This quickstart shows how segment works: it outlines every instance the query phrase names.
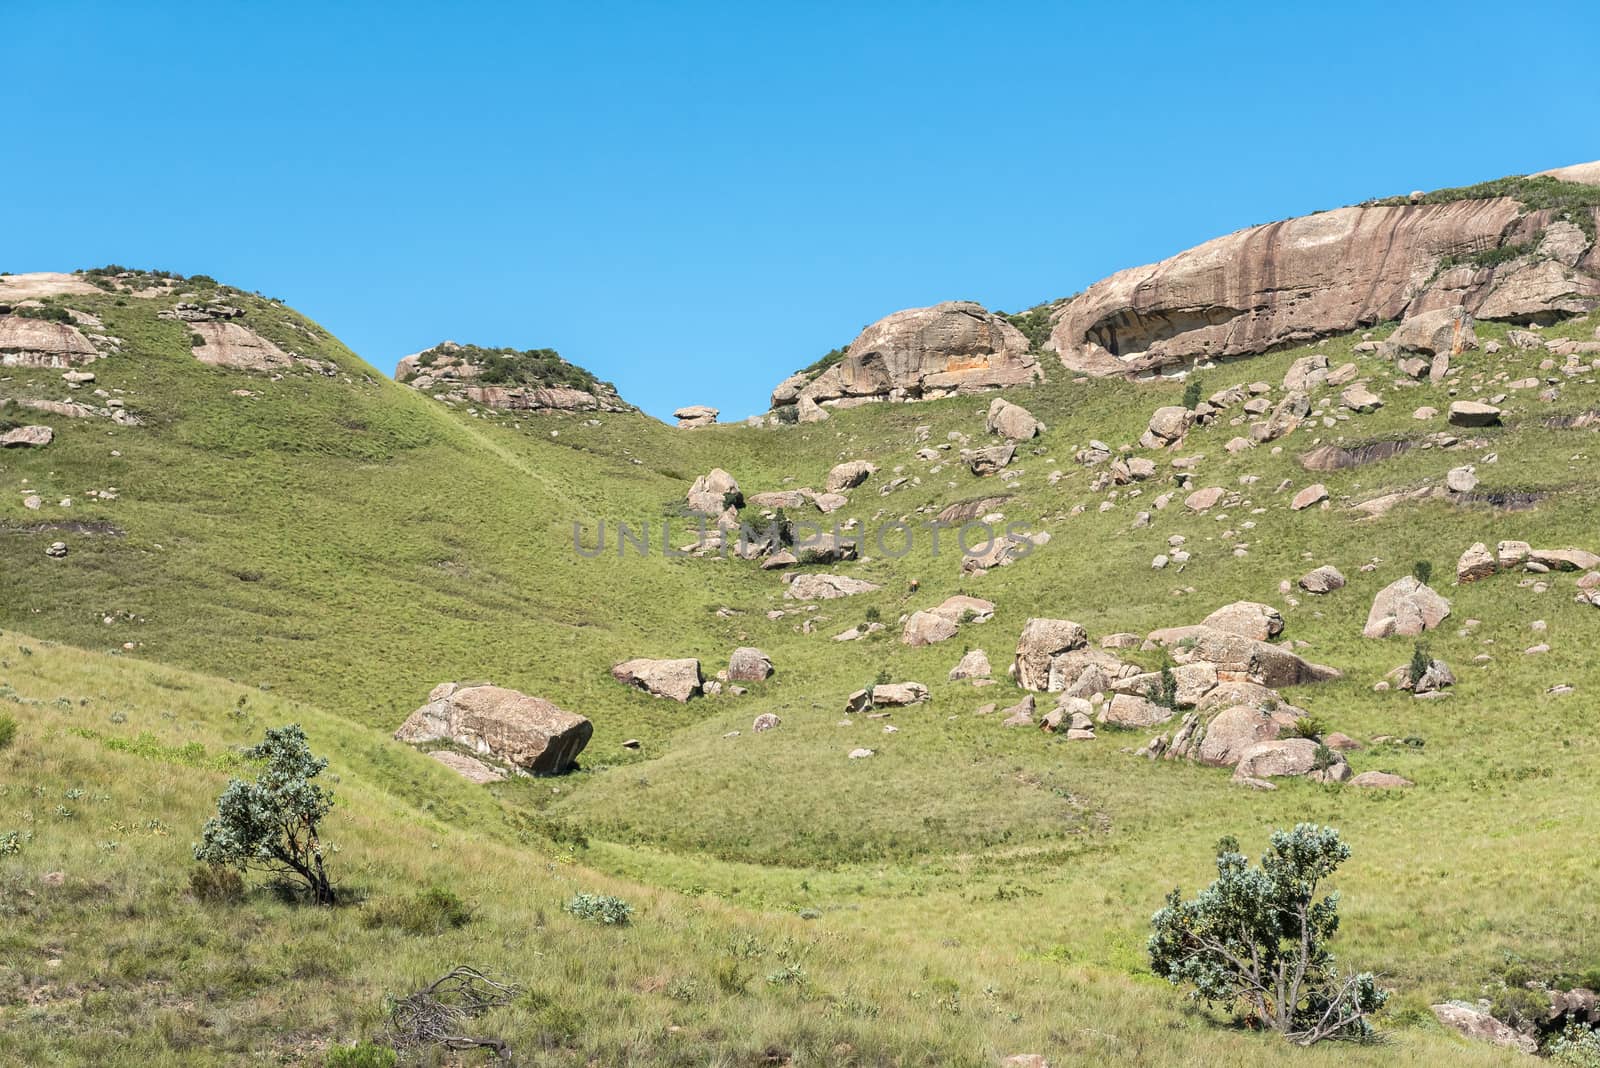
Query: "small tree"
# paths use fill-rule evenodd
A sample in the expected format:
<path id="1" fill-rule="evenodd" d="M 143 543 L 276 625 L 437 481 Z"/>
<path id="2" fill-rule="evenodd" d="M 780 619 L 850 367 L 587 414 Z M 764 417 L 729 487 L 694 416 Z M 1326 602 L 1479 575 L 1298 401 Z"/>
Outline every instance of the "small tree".
<path id="1" fill-rule="evenodd" d="M 1197 377 L 1191 376 L 1186 383 L 1183 398 L 1183 407 L 1192 410 L 1197 407 L 1202 398 L 1202 381 Z"/>
<path id="2" fill-rule="evenodd" d="M 1415 643 L 1408 670 L 1408 682 L 1413 689 L 1419 685 L 1432 666 L 1432 661 L 1429 649 L 1426 643 L 1420 641 Z"/>
<path id="3" fill-rule="evenodd" d="M 1419 560 L 1414 563 L 1412 573 L 1414 578 L 1422 585 L 1428 585 L 1432 576 L 1433 568 L 1431 562 L 1424 560 Z"/>
<path id="4" fill-rule="evenodd" d="M 195 860 L 212 865 L 265 871 L 303 883 L 314 903 L 332 906 L 336 895 L 324 867 L 318 824 L 333 807 L 333 793 L 310 781 L 327 768 L 328 760 L 312 756 L 299 724 L 267 729 L 263 742 L 245 751 L 247 758 L 265 762 L 256 781 L 231 780 L 219 799 L 217 815 L 204 823 L 201 842 L 194 847 Z"/>
<path id="5" fill-rule="evenodd" d="M 1170 662 L 1163 665 L 1160 672 L 1156 691 L 1151 698 L 1154 704 L 1170 709 L 1178 709 L 1178 683 L 1172 666 Z"/>
<path id="6" fill-rule="evenodd" d="M 1302 1046 L 1326 1039 L 1365 1039 L 1373 1033 L 1367 1020 L 1389 997 L 1371 973 L 1340 974 L 1327 945 L 1338 928 L 1336 891 L 1316 901 L 1317 885 L 1351 854 L 1335 829 L 1300 823 L 1292 831 L 1276 830 L 1259 868 L 1252 868 L 1232 838 L 1219 843 L 1218 879 L 1191 901 L 1183 902 L 1177 888 L 1168 896 L 1166 907 L 1155 914 L 1148 947 L 1154 972 L 1175 984 L 1192 984 L 1194 998 L 1211 1004 L 1242 1005 L 1257 1026 L 1274 1031 Z"/>

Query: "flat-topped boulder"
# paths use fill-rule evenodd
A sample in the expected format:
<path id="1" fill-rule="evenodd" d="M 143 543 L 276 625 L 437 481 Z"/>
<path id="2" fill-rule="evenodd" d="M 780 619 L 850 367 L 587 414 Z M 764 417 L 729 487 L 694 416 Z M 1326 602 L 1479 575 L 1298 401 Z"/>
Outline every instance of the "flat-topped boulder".
<path id="1" fill-rule="evenodd" d="M 52 427 L 40 425 L 25 425 L 0 432 L 0 448 L 23 448 L 48 446 L 53 442 L 54 434 Z"/>
<path id="2" fill-rule="evenodd" d="M 1339 679 L 1342 675 L 1337 669 L 1309 662 L 1284 646 L 1200 625 L 1151 631 L 1147 639 L 1155 645 L 1167 647 L 1179 663 L 1203 661 L 1214 665 L 1219 673 L 1241 675 L 1272 689 Z"/>
<path id="3" fill-rule="evenodd" d="M 1497 426 L 1501 421 L 1502 413 L 1499 407 L 1487 403 L 1468 401 L 1455 401 L 1449 406 L 1447 417 L 1450 424 L 1456 426 L 1470 428 Z"/>
<path id="4" fill-rule="evenodd" d="M 882 588 L 876 584 L 846 576 L 823 573 L 806 573 L 795 576 L 784 591 L 785 599 L 808 601 L 833 599 L 876 591 Z"/>
<path id="5" fill-rule="evenodd" d="M 1234 774 L 1235 780 L 1308 776 L 1318 771 L 1318 751 L 1321 747 L 1317 741 L 1307 738 L 1289 738 L 1258 742 L 1244 749 L 1239 755 Z M 1327 750 L 1332 756 L 1329 771 L 1337 764 L 1348 770 L 1341 755 L 1332 750 Z M 1342 777 L 1338 772 L 1329 778 L 1337 780 Z"/>
<path id="6" fill-rule="evenodd" d="M 1256 602 L 1240 601 L 1218 608 L 1202 621 L 1203 626 L 1261 641 L 1267 641 L 1281 634 L 1285 625 L 1282 615 L 1274 607 Z"/>
<path id="7" fill-rule="evenodd" d="M 717 408 L 701 405 L 690 405 L 675 410 L 673 414 L 678 421 L 678 428 L 695 428 L 715 424 L 720 412 Z"/>
<path id="8" fill-rule="evenodd" d="M 618 681 L 642 690 L 654 696 L 685 702 L 702 692 L 703 680 L 699 659 L 693 658 L 658 659 L 637 658 L 614 665 L 611 669 L 612 676 Z"/>
<path id="9" fill-rule="evenodd" d="M 413 744 L 446 741 L 531 774 L 554 774 L 570 769 L 592 736 L 593 729 L 589 719 L 565 711 L 544 699 L 493 685 L 461 687 L 448 682 L 431 691 L 428 702 L 413 712 L 395 733 L 396 739 Z"/>
<path id="10" fill-rule="evenodd" d="M 837 361 L 814 376 L 794 375 L 775 389 L 771 398 L 774 409 L 802 403 L 841 407 L 872 400 L 919 400 L 1042 381 L 1043 373 L 1026 337 L 1006 319 L 972 302 L 954 301 L 896 312 L 865 328 Z"/>

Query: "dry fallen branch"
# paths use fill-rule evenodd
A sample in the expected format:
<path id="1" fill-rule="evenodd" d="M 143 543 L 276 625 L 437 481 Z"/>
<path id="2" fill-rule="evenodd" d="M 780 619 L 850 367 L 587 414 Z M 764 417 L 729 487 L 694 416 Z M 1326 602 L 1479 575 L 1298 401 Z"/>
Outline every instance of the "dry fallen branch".
<path id="1" fill-rule="evenodd" d="M 391 1002 L 390 1027 L 394 1045 L 401 1049 L 433 1045 L 454 1049 L 490 1048 L 500 1057 L 509 1056 L 509 1046 L 501 1039 L 462 1034 L 463 1024 L 513 1000 L 522 993 L 519 988 L 492 980 L 474 968 L 459 965 L 422 990 Z"/>

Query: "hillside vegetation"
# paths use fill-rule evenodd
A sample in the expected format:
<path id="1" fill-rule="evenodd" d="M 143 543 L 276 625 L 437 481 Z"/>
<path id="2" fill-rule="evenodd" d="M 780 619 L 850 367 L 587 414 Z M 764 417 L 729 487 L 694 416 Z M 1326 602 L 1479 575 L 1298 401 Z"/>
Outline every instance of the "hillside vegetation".
<path id="1" fill-rule="evenodd" d="M 1599 549 L 1591 431 L 1576 417 L 1600 408 L 1596 374 L 1565 376 L 1553 402 L 1486 382 L 1494 374 L 1548 376 L 1493 323 L 1442 383 L 1406 383 L 1356 335 L 1202 371 L 1206 393 L 1257 379 L 1278 388 L 1292 361 L 1313 351 L 1356 364 L 1385 406 L 1233 455 L 1226 417 L 1167 453 L 1136 448 L 1152 412 L 1183 397 L 1182 382 L 1077 381 L 1051 366 L 1045 385 L 1006 391 L 1049 427 L 1018 449 L 1010 480 L 974 477 L 958 450 L 984 445 L 989 395 L 836 411 L 825 423 L 674 431 L 638 413 L 528 415 L 453 407 L 385 379 L 311 321 L 268 299 L 226 290 L 253 330 L 332 369 L 272 375 L 200 364 L 182 323 L 159 318 L 186 290 L 146 298 L 123 290 L 45 300 L 98 318 L 121 349 L 87 366 L 103 389 L 143 425 L 0 407 L 0 420 L 53 426 L 49 447 L 0 452 L 0 708 L 19 728 L 0 756 L 0 835 L 18 831 L 18 850 L 0 857 L 0 1060 L 78 1064 L 316 1063 L 332 1045 L 382 1036 L 384 994 L 408 993 L 462 962 L 518 983 L 528 995 L 480 1023 L 531 1064 L 973 1064 L 1037 1050 L 1058 1063 L 1509 1063 L 1516 1055 L 1445 1032 L 1427 1006 L 1492 989 L 1510 961 L 1546 978 L 1600 968 L 1594 645 L 1600 610 L 1574 601 L 1575 575 L 1552 575 L 1544 591 L 1510 573 L 1454 588 L 1455 559 L 1473 542 Z M 1239 599 L 1279 607 L 1289 640 L 1344 677 L 1287 693 L 1328 729 L 1364 740 L 1350 766 L 1403 774 L 1415 787 L 1368 791 L 1285 778 L 1272 793 L 1237 788 L 1225 770 L 1134 756 L 1154 732 L 1101 728 L 1092 742 L 1004 727 L 975 709 L 1024 697 L 1004 674 L 1027 618 L 1067 618 L 1100 636 L 1187 624 Z M 1219 838 L 1256 850 L 1270 829 L 1305 821 L 1336 825 L 1355 852 L 1335 880 L 1344 900 L 1339 959 L 1382 974 L 1396 993 L 1378 1021 L 1388 1045 L 1292 1051 L 1191 1005 L 1151 972 L 1144 942 L 1166 891 L 1208 881 Z M 351 905 L 310 910 L 255 887 L 239 902 L 204 902 L 190 889 L 190 848 L 245 746 L 291 721 L 332 761 L 334 873 Z M 781 574 L 742 560 L 663 555 L 694 539 L 683 497 L 695 477 L 719 466 L 752 492 L 814 487 L 845 459 L 879 467 L 838 513 L 868 533 L 861 559 L 826 568 L 882 588 L 833 602 L 786 600 Z M 489 679 L 591 718 L 596 734 L 571 775 L 474 786 L 389 736 L 438 682 Z M 1411 640 L 1361 637 L 1374 593 L 1427 560 L 1453 613 L 1426 641 L 1459 678 L 1447 701 L 1373 687 L 1414 653 Z M 953 501 L 1008 494 L 993 510 L 1053 538 L 1017 564 L 963 577 L 959 551 L 921 535 L 871 542 L 886 521 L 924 522 Z M 700 657 L 710 675 L 740 646 L 760 646 L 777 667 L 771 680 L 679 705 L 621 686 L 608 669 L 627 657 Z M 959 592 L 994 601 L 995 616 L 938 645 L 902 645 L 899 618 Z M 1507 392 L 1505 426 L 1465 431 L 1446 449 L 1412 410 L 1446 407 L 1459 396 Z M 1157 462 L 1151 481 L 1107 489 L 1073 456 L 1095 439 Z M 851 692 L 889 679 L 926 683 L 931 699 L 879 720 L 841 715 Z M 1403 440 L 1420 446 L 1372 464 L 1311 474 L 1298 461 L 1312 447 Z M 466 924 L 415 933 L 389 923 L 431 886 L 473 906 Z M 1204 513 L 1149 502 L 1177 485 L 1173 458 L 1194 456 L 1193 487 L 1222 486 L 1243 499 Z M 1351 504 L 1432 485 L 1468 462 L 1481 480 L 1475 492 L 1405 501 L 1372 519 Z M 562 910 L 577 892 L 617 894 L 636 908 L 627 927 L 593 925 Z M 60 369 L 4 368 L 0 397 L 65 400 Z M 982 689 L 946 677 L 967 648 L 987 650 L 998 682 Z M 1322 598 L 1279 587 L 1327 563 L 1350 583 Z M 616 552 L 618 521 L 650 529 L 652 552 Z M 1289 498 L 1320 480 L 1330 506 L 1292 512 Z M 1593 316 L 1546 329 L 1542 336 L 1594 340 Z M 605 522 L 608 552 L 593 560 L 574 551 L 575 524 L 589 548 Z M 829 638 L 871 618 L 886 628 L 857 642 Z M 1183 534 L 1188 563 L 1151 567 Z M 1332 417 L 1339 390 L 1324 386 L 1313 403 Z M 777 731 L 749 729 L 763 711 L 782 717 Z M 1159 669 L 1159 653 L 1123 654 Z"/>

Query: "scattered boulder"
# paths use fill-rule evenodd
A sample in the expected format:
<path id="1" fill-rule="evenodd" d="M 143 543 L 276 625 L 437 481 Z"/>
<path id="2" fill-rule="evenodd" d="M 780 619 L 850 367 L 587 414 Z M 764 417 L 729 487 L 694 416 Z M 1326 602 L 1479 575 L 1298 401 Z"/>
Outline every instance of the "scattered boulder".
<path id="1" fill-rule="evenodd" d="M 825 479 L 825 490 L 830 493 L 838 493 L 857 487 L 878 470 L 877 466 L 867 461 L 849 461 L 837 465 L 830 469 Z"/>
<path id="2" fill-rule="evenodd" d="M 1417 636 L 1438 626 L 1450 613 L 1450 602 L 1435 591 L 1412 576 L 1405 576 L 1382 590 L 1376 596 L 1363 632 L 1367 638 L 1384 638 L 1392 636 Z"/>
<path id="3" fill-rule="evenodd" d="M 871 689 L 870 694 L 872 707 L 896 707 L 925 702 L 929 695 L 927 688 L 917 681 L 874 685 Z"/>
<path id="4" fill-rule="evenodd" d="M 761 649 L 753 647 L 740 647 L 735 649 L 731 655 L 727 671 L 729 681 L 763 681 L 772 675 L 774 670 L 772 661 Z"/>
<path id="5" fill-rule="evenodd" d="M 1284 389 L 1288 391 L 1311 391 L 1329 382 L 1329 361 L 1324 354 L 1313 354 L 1295 360 L 1290 366 L 1283 380 Z"/>
<path id="6" fill-rule="evenodd" d="M 1317 771 L 1318 742 L 1307 738 L 1290 738 L 1258 742 L 1240 752 L 1234 775 L 1235 779 L 1268 779 L 1282 777 L 1308 776 Z M 1348 772 L 1348 766 L 1338 754 L 1334 754 L 1334 765 L 1342 765 Z"/>
<path id="7" fill-rule="evenodd" d="M 760 733 L 775 729 L 781 725 L 781 718 L 775 713 L 767 712 L 759 715 L 754 719 L 751 729 L 753 733 Z"/>
<path id="8" fill-rule="evenodd" d="M 701 692 L 704 682 L 698 658 L 658 659 L 636 658 L 613 666 L 610 673 L 618 681 L 645 691 L 653 696 L 664 697 L 684 703 Z"/>
<path id="9" fill-rule="evenodd" d="M 995 608 L 994 603 L 983 599 L 964 595 L 952 595 L 930 612 L 957 624 L 966 622 L 981 623 L 992 618 Z"/>
<path id="10" fill-rule="evenodd" d="M 1480 482 L 1472 465 L 1466 465 L 1449 470 L 1446 476 L 1446 486 L 1449 492 L 1457 494 L 1464 494 L 1472 492 Z"/>
<path id="11" fill-rule="evenodd" d="M 1039 531 L 1031 534 L 1016 533 L 994 538 L 986 547 L 974 552 L 962 552 L 961 574 L 982 574 L 993 568 L 1007 566 L 1027 556 L 1050 541 L 1049 531 Z"/>
<path id="12" fill-rule="evenodd" d="M 994 475 L 1011 463 L 1015 453 L 1015 444 L 1005 444 L 970 450 L 962 450 L 961 457 L 973 474 L 982 477 Z"/>
<path id="13" fill-rule="evenodd" d="M 1467 401 L 1451 402 L 1447 415 L 1448 422 L 1454 426 L 1474 428 L 1496 426 L 1500 425 L 1502 412 L 1498 407 L 1486 403 Z"/>
<path id="14" fill-rule="evenodd" d="M 570 769 L 594 733 L 589 719 L 564 711 L 547 700 L 497 686 L 460 687 L 449 682 L 431 691 L 429 701 L 412 713 L 395 733 L 397 740 L 413 744 L 446 741 L 513 766 L 531 774 L 554 774 Z"/>
<path id="15" fill-rule="evenodd" d="M 1530 1054 L 1537 1052 L 1537 1041 L 1496 1019 L 1487 1012 L 1460 1002 L 1448 1002 L 1431 1006 L 1433 1013 L 1441 1023 L 1469 1039 L 1480 1041 Z"/>
<path id="16" fill-rule="evenodd" d="M 1349 410 L 1363 414 L 1368 414 L 1383 408 L 1383 400 L 1369 389 L 1364 386 L 1357 384 L 1346 388 L 1341 395 L 1341 403 Z"/>
<path id="17" fill-rule="evenodd" d="M 1377 788 L 1381 789 L 1410 787 L 1414 785 L 1412 781 L 1391 773 L 1379 771 L 1367 771 L 1356 775 L 1349 780 L 1348 785 L 1361 788 Z"/>
<path id="18" fill-rule="evenodd" d="M 809 573 L 795 576 L 785 589 L 784 598 L 805 601 L 834 599 L 878 590 L 882 587 L 875 584 L 846 576 L 822 573 Z"/>
<path id="19" fill-rule="evenodd" d="M 1199 762 L 1213 766 L 1236 766 L 1243 754 L 1258 743 L 1276 740 L 1284 729 L 1296 717 L 1286 712 L 1269 712 L 1257 707 L 1242 705 L 1232 705 L 1217 713 L 1206 727 L 1195 755 Z"/>
<path id="20" fill-rule="evenodd" d="M 1298 582 L 1299 587 L 1309 594 L 1322 595 L 1336 591 L 1346 586 L 1346 578 L 1336 567 L 1325 565 L 1314 570 L 1301 577 Z"/>
<path id="21" fill-rule="evenodd" d="M 54 433 L 52 427 L 40 425 L 24 425 L 0 433 L 0 448 L 15 448 L 44 447 L 52 444 Z"/>
<path id="22" fill-rule="evenodd" d="M 1181 663 L 1204 661 L 1214 665 L 1220 677 L 1242 677 L 1272 689 L 1332 680 L 1342 677 L 1337 669 L 1308 662 L 1284 646 L 1218 630 L 1207 625 L 1154 630 L 1148 637 L 1153 644 L 1171 649 L 1175 660 Z"/>
<path id="23" fill-rule="evenodd" d="M 55 541 L 45 548 L 44 553 L 47 557 L 58 559 L 65 558 L 68 554 L 69 550 L 67 544 L 61 541 Z"/>
<path id="24" fill-rule="evenodd" d="M 1196 512 L 1205 512 L 1218 504 L 1226 493 L 1222 487 L 1211 487 L 1196 491 L 1187 496 L 1184 501 L 1185 507 Z"/>
<path id="25" fill-rule="evenodd" d="M 1436 309 L 1408 316 L 1380 348 L 1380 355 L 1394 360 L 1403 355 L 1418 353 L 1431 358 L 1442 354 L 1450 358 L 1478 347 L 1473 316 L 1461 305 Z"/>
<path id="26" fill-rule="evenodd" d="M 1320 483 L 1316 483 L 1302 490 L 1292 499 L 1290 507 L 1294 511 L 1301 511 L 1327 500 L 1329 495 L 1326 486 Z"/>
<path id="27" fill-rule="evenodd" d="M 997 398 L 991 403 L 986 420 L 987 433 L 1000 435 L 1014 441 L 1026 440 L 1035 437 L 1045 429 L 1043 424 L 1024 408 L 1002 398 Z"/>
<path id="28" fill-rule="evenodd" d="M 1187 408 L 1179 406 L 1166 406 L 1157 409 L 1152 415 L 1147 425 L 1147 430 L 1139 441 L 1144 448 L 1157 449 L 1170 447 L 1182 441 L 1193 420 L 1193 413 Z"/>
<path id="29" fill-rule="evenodd" d="M 1240 601 L 1219 608 L 1202 620 L 1202 626 L 1260 641 L 1267 641 L 1280 635 L 1285 627 L 1283 617 L 1277 610 L 1268 605 L 1252 602 Z"/>
<path id="30" fill-rule="evenodd" d="M 1459 558 L 1457 568 L 1457 580 L 1461 583 L 1469 583 L 1490 577 L 1497 572 L 1498 566 L 1495 556 L 1490 553 L 1486 545 L 1480 542 L 1472 545 Z"/>
<path id="31" fill-rule="evenodd" d="M 1035 710 L 1035 699 L 1032 694 L 1027 694 L 1019 703 L 1001 711 L 1003 727 L 1031 726 L 1033 722 L 1033 714 Z"/>
<path id="32" fill-rule="evenodd" d="M 934 644 L 955 637 L 958 632 L 957 624 L 943 616 L 927 611 L 916 611 L 908 618 L 903 631 L 901 640 L 903 644 L 914 647 Z"/>
<path id="33" fill-rule="evenodd" d="M 1532 562 L 1543 566 L 1551 571 L 1590 571 L 1600 568 L 1600 556 L 1582 549 L 1570 548 L 1566 549 L 1533 549 L 1528 556 Z"/>
<path id="34" fill-rule="evenodd" d="M 1454 685 L 1456 680 L 1450 668 L 1443 660 L 1431 659 L 1421 678 L 1415 680 L 1411 678 L 1411 665 L 1405 665 L 1397 670 L 1401 689 L 1413 692 L 1417 697 L 1440 692 Z"/>
<path id="35" fill-rule="evenodd" d="M 678 421 L 678 428 L 697 428 L 715 424 L 720 412 L 717 408 L 701 405 L 691 405 L 675 410 L 673 414 Z"/>
<path id="36" fill-rule="evenodd" d="M 1171 720 L 1176 714 L 1174 709 L 1156 703 L 1145 697 L 1134 694 L 1117 693 L 1100 713 L 1099 722 L 1130 729 L 1151 727 Z"/>
<path id="37" fill-rule="evenodd" d="M 952 681 L 964 679 L 987 679 L 992 673 L 991 664 L 985 652 L 980 649 L 968 651 L 950 672 L 948 677 Z"/>
<path id="38" fill-rule="evenodd" d="M 1055 658 L 1087 646 L 1087 634 L 1082 626 L 1067 619 L 1031 618 L 1026 621 L 1017 645 L 1011 672 L 1017 684 L 1026 690 L 1043 691 L 1061 690 L 1066 682 L 1051 671 Z"/>
<path id="39" fill-rule="evenodd" d="M 721 516 L 727 509 L 740 507 L 745 499 L 732 475 L 718 467 L 704 475 L 696 478 L 687 495 L 687 504 L 691 512 L 708 517 Z"/>

